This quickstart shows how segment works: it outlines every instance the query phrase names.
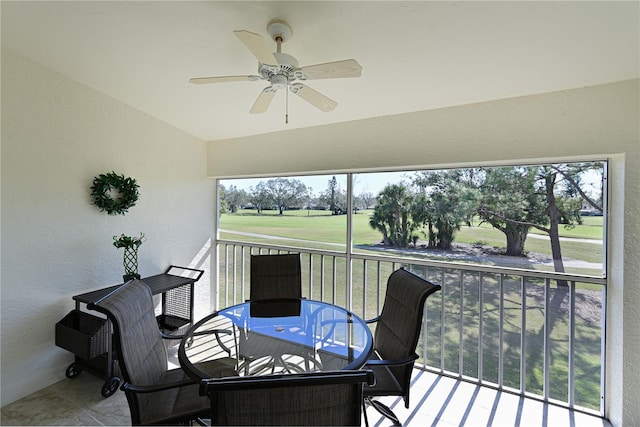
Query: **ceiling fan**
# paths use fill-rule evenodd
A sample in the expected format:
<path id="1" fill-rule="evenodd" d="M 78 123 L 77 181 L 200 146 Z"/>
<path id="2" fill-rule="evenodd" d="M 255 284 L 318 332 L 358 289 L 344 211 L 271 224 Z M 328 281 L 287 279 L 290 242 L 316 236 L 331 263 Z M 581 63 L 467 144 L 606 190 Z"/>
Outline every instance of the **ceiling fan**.
<path id="1" fill-rule="evenodd" d="M 233 32 L 259 61 L 258 68 L 258 75 L 249 75 L 206 77 L 193 78 L 188 81 L 193 84 L 202 84 L 265 80 L 270 83 L 259 95 L 250 110 L 252 114 L 264 113 L 268 109 L 275 94 L 278 90 L 285 89 L 287 93 L 292 92 L 324 112 L 332 111 L 337 106 L 337 102 L 298 81 L 322 79 L 357 77 L 361 76 L 362 67 L 356 60 L 351 59 L 301 67 L 296 59 L 292 56 L 281 52 L 281 44 L 291 39 L 292 29 L 284 20 L 272 20 L 267 27 L 267 32 L 277 44 L 277 51 L 273 53 L 261 35 L 244 30 L 237 30 Z M 287 109 L 284 121 L 288 122 L 288 96 L 287 98 Z"/>

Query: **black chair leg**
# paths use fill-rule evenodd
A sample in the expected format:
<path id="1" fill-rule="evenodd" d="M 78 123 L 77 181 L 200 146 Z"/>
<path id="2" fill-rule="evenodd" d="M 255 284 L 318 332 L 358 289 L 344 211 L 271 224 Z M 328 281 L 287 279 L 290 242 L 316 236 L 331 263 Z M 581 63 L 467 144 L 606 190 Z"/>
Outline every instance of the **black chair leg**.
<path id="1" fill-rule="evenodd" d="M 381 414 L 385 417 L 392 421 L 394 426 L 402 426 L 399 420 L 392 410 L 387 406 L 380 402 L 372 399 L 370 396 L 365 397 L 365 402 L 372 406 Z"/>
<path id="2" fill-rule="evenodd" d="M 369 427 L 368 417 L 367 414 L 366 410 L 367 402 L 366 398 L 363 397 L 362 402 L 362 412 L 365 424 L 365 427 Z"/>

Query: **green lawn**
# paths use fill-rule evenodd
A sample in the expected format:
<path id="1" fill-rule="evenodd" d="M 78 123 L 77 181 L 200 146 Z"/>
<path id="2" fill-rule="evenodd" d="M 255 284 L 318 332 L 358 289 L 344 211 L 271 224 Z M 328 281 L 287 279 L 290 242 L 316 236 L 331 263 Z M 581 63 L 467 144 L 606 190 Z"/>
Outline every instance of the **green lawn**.
<path id="1" fill-rule="evenodd" d="M 277 210 L 264 211 L 259 214 L 254 210 L 241 210 L 234 214 L 221 214 L 221 228 L 232 230 L 264 230 L 261 234 L 272 234 L 265 231 L 275 230 L 278 236 L 298 238 L 301 231 L 310 236 L 321 236 L 321 238 L 306 238 L 306 240 L 317 240 L 331 242 L 344 242 L 344 237 L 346 226 L 346 216 L 342 215 L 334 216 L 329 211 L 311 210 L 297 210 L 287 211 L 281 216 Z M 566 237 L 586 239 L 603 239 L 603 217 L 583 217 L 583 224 L 570 228 L 560 227 L 560 237 Z M 380 240 L 380 233 L 372 229 L 368 224 L 371 210 L 364 210 L 354 215 L 354 241 L 364 243 Z M 495 234 L 494 241 L 504 243 L 504 235 L 494 229 L 487 223 L 482 223 L 476 218 L 471 227 L 463 227 L 458 236 L 476 234 L 481 237 L 490 237 Z M 536 234 L 544 234 L 543 232 L 532 228 L 529 233 Z M 322 229 L 316 228 L 321 225 Z"/>
<path id="2" fill-rule="evenodd" d="M 317 249 L 344 250 L 347 217 L 343 215 L 333 216 L 330 211 L 306 210 L 287 211 L 281 216 L 276 210 L 268 211 L 259 214 L 254 210 L 242 210 L 234 214 L 222 214 L 220 222 L 222 230 L 256 234 L 251 236 L 221 232 L 221 238 L 268 244 L 280 244 L 288 246 L 300 246 Z M 562 240 L 562 254 L 564 259 L 578 260 L 598 264 L 602 262 L 603 253 L 601 244 L 595 244 L 579 239 L 601 240 L 603 232 L 603 217 L 584 217 L 584 224 L 568 229 L 561 227 L 560 232 L 561 237 L 575 240 Z M 504 234 L 485 223 L 481 223 L 476 219 L 471 226 L 463 226 L 455 236 L 454 243 L 482 244 L 499 250 L 504 248 L 506 243 Z M 353 218 L 353 243 L 362 251 L 380 242 L 381 236 L 379 232 L 371 228 L 368 223 L 371 211 L 359 211 Z M 526 252 L 550 255 L 551 251 L 548 237 L 541 232 L 532 229 L 525 246 Z M 577 268 L 567 268 L 567 272 L 600 276 L 602 273 L 601 268 Z M 277 239 L 271 236 L 282 238 L 297 239 L 305 242 Z M 542 270 L 550 270 L 552 267 L 532 266 Z"/>
<path id="3" fill-rule="evenodd" d="M 603 217 L 597 217 L 582 217 L 583 225 L 577 225 L 573 228 L 566 229 L 565 227 L 560 227 L 560 233 L 561 237 L 568 237 L 586 239 L 590 239 L 603 240 Z M 531 233 L 544 234 L 543 232 L 532 228 Z"/>

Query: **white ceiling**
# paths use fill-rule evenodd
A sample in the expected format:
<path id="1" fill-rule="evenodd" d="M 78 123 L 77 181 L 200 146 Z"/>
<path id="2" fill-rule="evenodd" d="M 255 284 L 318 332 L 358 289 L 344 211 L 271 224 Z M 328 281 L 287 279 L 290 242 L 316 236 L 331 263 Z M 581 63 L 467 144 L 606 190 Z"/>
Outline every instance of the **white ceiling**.
<path id="1" fill-rule="evenodd" d="M 594 85 L 639 77 L 639 3 L 635 1 L 619 2 L 505 2 L 298 1 L 292 2 L 196 1 L 107 1 L 63 2 L 1 1 L 2 45 L 148 114 L 208 141 L 438 108 Z M 263 35 L 270 43 L 266 23 L 275 18 L 286 20 L 293 27 L 293 36 L 281 50 L 296 57 L 302 66 L 353 58 L 363 66 L 362 78 L 312 80 L 306 84 L 338 102 L 338 108 L 325 114 L 296 96 L 289 96 L 289 124 L 284 124 L 285 94 L 278 92 L 267 114 L 251 115 L 247 112 L 266 83 L 250 81 L 201 86 L 188 84 L 190 77 L 257 74 L 257 60 L 234 35 L 232 30 L 243 29 Z"/>

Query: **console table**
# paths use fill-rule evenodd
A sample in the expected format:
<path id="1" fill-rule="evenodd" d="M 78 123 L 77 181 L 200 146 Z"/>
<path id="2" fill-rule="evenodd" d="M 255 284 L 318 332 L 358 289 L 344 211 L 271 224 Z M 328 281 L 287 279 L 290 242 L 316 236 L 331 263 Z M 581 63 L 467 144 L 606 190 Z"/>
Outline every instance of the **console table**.
<path id="1" fill-rule="evenodd" d="M 120 382 L 117 364 L 113 353 L 112 334 L 112 327 L 109 321 L 81 310 L 81 304 L 88 304 L 98 300 L 118 288 L 120 284 L 73 296 L 76 308 L 56 324 L 56 345 L 74 353 L 76 360 L 66 369 L 66 377 L 75 378 L 85 369 L 97 375 L 107 378 L 101 392 L 104 397 L 109 397 L 117 390 Z M 164 273 L 139 279 L 149 286 L 153 295 L 162 295 L 162 311 L 157 317 L 159 327 L 162 332 L 170 334 L 181 328 L 188 328 L 193 321 L 194 286 L 205 271 L 196 269 L 171 265 Z"/>

